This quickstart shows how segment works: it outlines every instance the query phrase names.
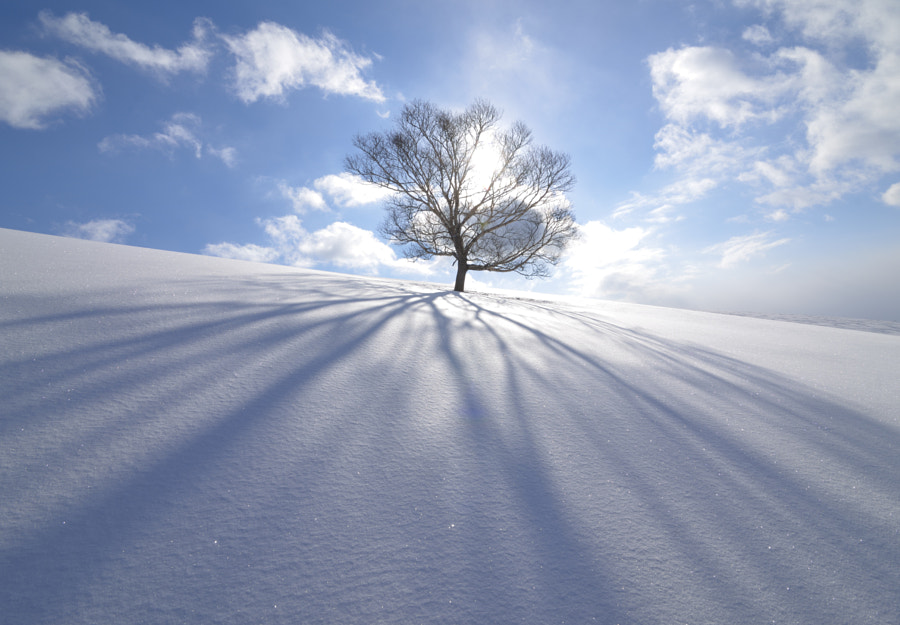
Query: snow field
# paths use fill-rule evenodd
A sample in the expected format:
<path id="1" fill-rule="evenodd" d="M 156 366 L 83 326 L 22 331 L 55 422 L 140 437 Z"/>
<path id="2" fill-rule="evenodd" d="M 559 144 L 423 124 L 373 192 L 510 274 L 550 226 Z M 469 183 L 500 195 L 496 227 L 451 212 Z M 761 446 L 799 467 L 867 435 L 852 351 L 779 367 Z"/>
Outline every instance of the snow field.
<path id="1" fill-rule="evenodd" d="M 900 622 L 900 396 L 896 379 L 900 336 L 793 323 L 605 302 L 548 301 L 487 293 L 455 294 L 435 285 L 353 277 L 0 230 L 0 589 L 0 623 L 56 623 L 893 623 Z"/>

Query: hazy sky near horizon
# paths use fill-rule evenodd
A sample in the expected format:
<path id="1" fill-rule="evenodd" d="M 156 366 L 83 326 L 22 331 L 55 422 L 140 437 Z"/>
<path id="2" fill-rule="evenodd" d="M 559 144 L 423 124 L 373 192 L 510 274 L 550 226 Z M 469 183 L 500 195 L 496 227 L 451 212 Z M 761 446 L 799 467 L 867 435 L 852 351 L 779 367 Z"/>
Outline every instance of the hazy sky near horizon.
<path id="1" fill-rule="evenodd" d="M 375 234 L 383 215 L 379 195 L 341 171 L 355 133 L 389 128 L 406 101 L 422 97 L 446 108 L 462 108 L 480 96 L 504 110 L 504 122 L 523 120 L 541 143 L 570 154 L 578 183 L 571 197 L 583 234 L 547 281 L 530 281 L 503 274 L 470 273 L 470 283 L 692 308 L 900 319 L 900 4 L 894 0 L 751 0 L 596 2 L 515 0 L 336 2 L 157 2 L 150 5 L 92 0 L 77 3 L 6 0 L 0 17 L 0 227 L 355 273 L 452 282 L 450 262 L 412 263 Z"/>

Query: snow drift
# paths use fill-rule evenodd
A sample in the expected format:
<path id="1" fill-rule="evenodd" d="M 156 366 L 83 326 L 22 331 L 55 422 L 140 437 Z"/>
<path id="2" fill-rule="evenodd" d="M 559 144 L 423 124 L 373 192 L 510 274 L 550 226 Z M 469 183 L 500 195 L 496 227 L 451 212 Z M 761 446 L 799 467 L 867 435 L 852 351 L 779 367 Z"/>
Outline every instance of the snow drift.
<path id="1" fill-rule="evenodd" d="M 364 278 L 0 230 L 0 622 L 17 624 L 158 623 L 480 623 L 900 623 L 900 336 L 793 323 L 603 302 L 554 302 L 487 294 L 458 294 L 433 285 Z"/>

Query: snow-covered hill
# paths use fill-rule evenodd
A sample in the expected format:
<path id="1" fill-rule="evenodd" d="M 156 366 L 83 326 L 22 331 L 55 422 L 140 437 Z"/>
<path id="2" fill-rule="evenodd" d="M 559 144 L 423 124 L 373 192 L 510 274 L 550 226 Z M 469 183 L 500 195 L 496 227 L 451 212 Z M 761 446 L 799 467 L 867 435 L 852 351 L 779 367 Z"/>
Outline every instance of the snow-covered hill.
<path id="1" fill-rule="evenodd" d="M 491 294 L 457 294 L 433 285 L 363 278 L 0 230 L 0 622 L 6 624 L 293 623 L 604 623 L 611 624 L 900 623 L 900 336 L 777 321 L 602 302 L 553 302 Z"/>

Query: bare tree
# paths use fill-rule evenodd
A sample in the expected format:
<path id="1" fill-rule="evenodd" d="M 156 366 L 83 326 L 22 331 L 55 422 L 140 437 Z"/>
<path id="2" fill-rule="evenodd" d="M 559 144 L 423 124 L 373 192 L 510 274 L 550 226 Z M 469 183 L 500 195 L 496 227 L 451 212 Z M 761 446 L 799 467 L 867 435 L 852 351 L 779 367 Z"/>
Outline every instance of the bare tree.
<path id="1" fill-rule="evenodd" d="M 346 158 L 345 169 L 371 183 L 394 192 L 387 202 L 387 216 L 380 231 L 394 243 L 404 245 L 405 257 L 429 259 L 435 256 L 453 256 L 458 267 L 454 290 L 463 292 L 467 271 L 517 272 L 528 277 L 549 275 L 549 266 L 557 263 L 566 245 L 578 234 L 571 206 L 565 195 L 575 185 L 568 155 L 532 145 L 532 132 L 520 121 L 504 131 L 498 127 L 502 114 L 488 102 L 478 100 L 463 112 L 444 111 L 426 101 L 415 101 L 405 106 L 393 130 L 355 136 L 354 145 L 360 152 Z"/>

